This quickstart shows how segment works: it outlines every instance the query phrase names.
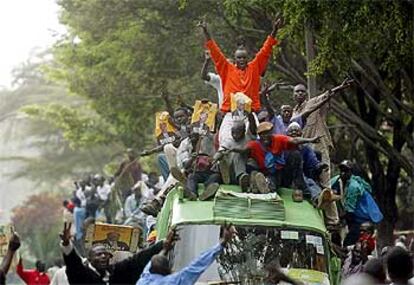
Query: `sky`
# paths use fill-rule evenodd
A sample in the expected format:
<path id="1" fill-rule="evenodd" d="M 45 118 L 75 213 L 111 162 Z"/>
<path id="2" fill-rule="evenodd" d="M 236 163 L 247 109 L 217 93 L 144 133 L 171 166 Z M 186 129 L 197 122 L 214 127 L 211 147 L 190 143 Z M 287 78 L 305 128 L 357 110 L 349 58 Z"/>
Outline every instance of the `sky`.
<path id="1" fill-rule="evenodd" d="M 0 51 L 0 89 L 5 88 L 10 88 L 12 79 L 11 73 L 12 69 L 28 59 L 36 48 L 44 49 L 52 45 L 57 39 L 59 34 L 63 34 L 65 30 L 63 26 L 59 24 L 58 17 L 58 5 L 54 2 L 57 0 L 0 0 L 0 36 L 1 40 Z"/>

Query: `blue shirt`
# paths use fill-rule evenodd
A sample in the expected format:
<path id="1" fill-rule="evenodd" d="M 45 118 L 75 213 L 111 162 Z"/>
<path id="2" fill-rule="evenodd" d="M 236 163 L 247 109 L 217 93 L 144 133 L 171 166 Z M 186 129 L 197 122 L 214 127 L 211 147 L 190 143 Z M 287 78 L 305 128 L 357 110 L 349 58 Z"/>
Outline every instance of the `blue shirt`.
<path id="1" fill-rule="evenodd" d="M 195 260 L 191 264 L 179 271 L 175 273 L 168 275 L 163 275 L 152 273 L 148 270 L 151 268 L 151 261 L 147 264 L 141 276 L 136 285 L 191 285 L 195 283 L 201 275 L 214 261 L 217 255 L 219 255 L 223 248 L 221 244 L 217 244 L 217 245 L 204 252 Z"/>
<path id="2" fill-rule="evenodd" d="M 277 115 L 272 118 L 271 122 L 274 126 L 273 130 L 273 134 L 279 134 L 286 135 L 286 131 L 289 125 L 293 122 L 295 122 L 299 124 L 302 129 L 303 127 L 303 123 L 302 116 L 300 116 L 292 117 L 288 123 L 284 123 L 283 119 L 281 115 Z"/>

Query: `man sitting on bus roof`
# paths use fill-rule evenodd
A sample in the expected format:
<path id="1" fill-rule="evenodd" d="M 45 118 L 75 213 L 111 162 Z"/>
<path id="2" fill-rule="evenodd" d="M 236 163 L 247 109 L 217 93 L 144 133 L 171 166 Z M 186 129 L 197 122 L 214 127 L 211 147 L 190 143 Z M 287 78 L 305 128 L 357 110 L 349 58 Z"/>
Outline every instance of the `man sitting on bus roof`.
<path id="1" fill-rule="evenodd" d="M 280 187 L 295 188 L 293 199 L 296 203 L 303 201 L 303 192 L 306 188 L 303 174 L 302 157 L 296 146 L 306 143 L 317 143 L 320 137 L 308 138 L 296 137 L 294 138 L 283 135 L 277 135 L 273 134 L 273 124 L 269 122 L 263 122 L 258 125 L 257 132 L 260 139 L 251 141 L 247 144 L 245 148 L 239 149 L 233 149 L 233 151 L 248 154 L 249 158 L 248 167 L 251 171 L 259 171 L 263 173 L 269 178 L 274 190 Z M 285 150 L 291 152 L 287 160 L 285 159 L 284 154 Z"/>
<path id="2" fill-rule="evenodd" d="M 337 225 L 339 222 L 338 212 L 336 206 L 333 202 L 339 200 L 340 196 L 333 194 L 332 190 L 328 188 L 323 188 L 320 182 L 320 174 L 327 166 L 318 159 L 314 150 L 308 145 L 305 144 L 298 147 L 303 159 L 303 170 L 305 182 L 307 187 L 305 193 L 309 195 L 313 204 L 319 208 L 324 210 L 327 225 Z M 287 127 L 287 135 L 291 137 L 302 137 L 302 129 L 298 123 L 294 122 Z M 291 154 L 287 152 L 285 154 L 287 158 Z"/>
<path id="3" fill-rule="evenodd" d="M 247 160 L 247 156 L 240 153 L 232 152 L 227 151 L 236 148 L 242 148 L 246 145 L 249 140 L 248 136 L 246 133 L 246 126 L 244 121 L 234 121 L 231 130 L 231 136 L 226 139 L 221 141 L 219 149 L 214 158 L 215 161 L 220 161 L 220 168 L 224 184 L 239 184 L 243 192 L 247 192 L 250 184 L 250 179 L 247 173 L 246 168 Z"/>

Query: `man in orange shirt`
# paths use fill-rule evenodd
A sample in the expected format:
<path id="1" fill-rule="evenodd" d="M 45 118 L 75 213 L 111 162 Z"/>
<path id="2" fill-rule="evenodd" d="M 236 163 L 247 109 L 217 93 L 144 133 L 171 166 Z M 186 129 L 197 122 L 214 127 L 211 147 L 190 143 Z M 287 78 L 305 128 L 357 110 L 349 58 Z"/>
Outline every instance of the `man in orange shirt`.
<path id="1" fill-rule="evenodd" d="M 205 22 L 201 22 L 197 25 L 202 28 L 206 41 L 205 45 L 208 50 L 213 61 L 217 72 L 221 78 L 224 95 L 223 102 L 220 108 L 222 112 L 229 112 L 231 104 L 231 94 L 238 92 L 242 92 L 252 99 L 252 110 L 257 113 L 261 108 L 259 92 L 260 88 L 260 78 L 266 69 L 266 67 L 272 51 L 272 47 L 278 43 L 275 37 L 278 30 L 283 22 L 279 19 L 274 22 L 272 32 L 267 38 L 261 49 L 256 55 L 254 59 L 248 62 L 248 54 L 246 48 L 240 45 L 235 52 L 235 59 L 234 64 L 229 61 L 222 52 L 217 44 L 211 37 L 207 29 L 207 26 Z"/>

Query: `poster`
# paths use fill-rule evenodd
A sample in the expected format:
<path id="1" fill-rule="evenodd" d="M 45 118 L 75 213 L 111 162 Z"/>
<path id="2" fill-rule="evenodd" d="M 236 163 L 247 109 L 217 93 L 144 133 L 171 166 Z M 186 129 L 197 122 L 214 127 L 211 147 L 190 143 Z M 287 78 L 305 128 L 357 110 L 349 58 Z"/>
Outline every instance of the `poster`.
<path id="1" fill-rule="evenodd" d="M 174 142 L 177 138 L 176 129 L 170 121 L 170 116 L 168 112 L 166 111 L 162 111 L 164 112 L 157 112 L 156 114 L 155 127 L 155 134 L 157 141 L 158 145 L 163 145 Z"/>
<path id="2" fill-rule="evenodd" d="M 215 122 L 216 116 L 218 109 L 217 104 L 202 100 L 204 101 L 197 100 L 195 103 L 191 122 L 194 133 L 198 133 L 201 135 L 206 135 L 209 131 L 213 133 L 215 126 Z"/>
<path id="3" fill-rule="evenodd" d="M 0 225 L 0 258 L 2 258 L 6 255 L 8 248 L 9 240 L 11 232 L 10 226 L 8 225 Z"/>
<path id="4" fill-rule="evenodd" d="M 251 108 L 252 100 L 248 96 L 241 92 L 238 92 L 234 94 L 231 94 L 231 112 L 233 112 L 237 110 L 243 112 L 245 111 L 250 113 L 251 112 Z"/>
<path id="5" fill-rule="evenodd" d="M 100 223 L 95 224 L 91 224 L 88 228 L 86 234 L 85 240 L 85 244 L 86 248 L 90 248 L 91 246 L 99 244 L 105 246 L 110 252 L 123 251 L 136 252 L 138 245 L 141 233 L 142 232 L 140 228 L 136 228 L 129 226 Z"/>

